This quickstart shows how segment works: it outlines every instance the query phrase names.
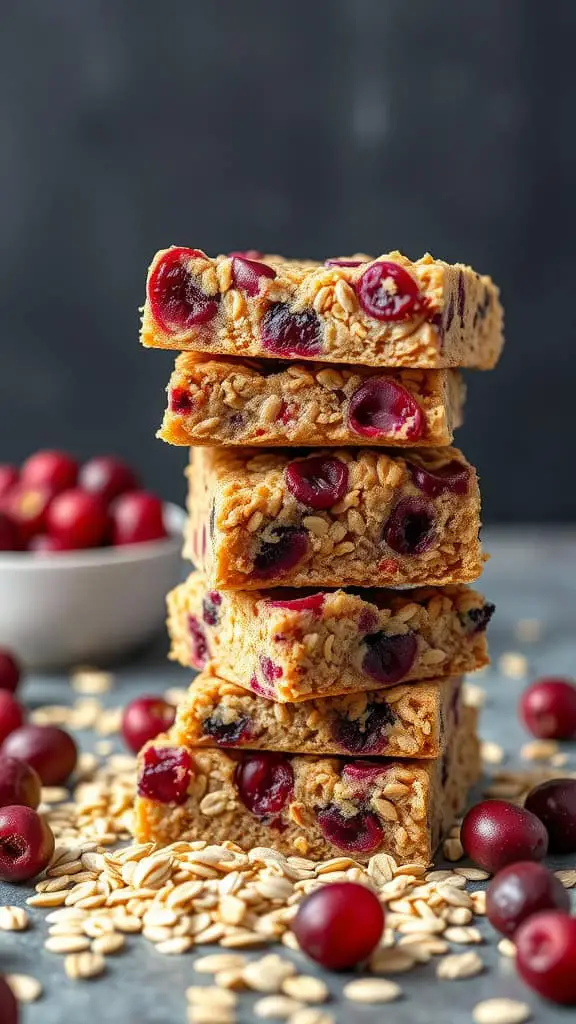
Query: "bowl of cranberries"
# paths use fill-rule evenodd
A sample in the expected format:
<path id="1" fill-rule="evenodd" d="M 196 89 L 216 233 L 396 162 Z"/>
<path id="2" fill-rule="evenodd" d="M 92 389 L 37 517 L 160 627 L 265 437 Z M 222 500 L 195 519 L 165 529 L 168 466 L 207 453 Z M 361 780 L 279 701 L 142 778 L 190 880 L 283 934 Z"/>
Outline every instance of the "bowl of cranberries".
<path id="1" fill-rule="evenodd" d="M 13 649 L 27 666 L 39 668 L 64 667 L 83 662 L 111 662 L 146 644 L 159 630 L 165 615 L 165 595 L 180 579 L 180 551 L 185 512 L 145 489 L 135 471 L 123 460 L 105 454 L 80 463 L 65 452 L 48 450 L 31 455 L 20 468 L 0 463 L 0 642 Z"/>

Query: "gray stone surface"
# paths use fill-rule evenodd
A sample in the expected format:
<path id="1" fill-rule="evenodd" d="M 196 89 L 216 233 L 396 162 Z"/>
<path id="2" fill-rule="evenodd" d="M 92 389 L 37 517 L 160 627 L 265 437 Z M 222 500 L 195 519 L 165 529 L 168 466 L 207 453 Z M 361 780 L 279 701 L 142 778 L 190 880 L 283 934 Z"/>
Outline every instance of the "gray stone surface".
<path id="1" fill-rule="evenodd" d="M 497 657 L 504 651 L 522 651 L 529 659 L 529 678 L 546 673 L 575 675 L 576 651 L 574 634 L 576 535 L 569 532 L 510 529 L 487 534 L 487 547 L 493 554 L 482 581 L 482 589 L 499 607 L 490 634 L 495 668 L 478 680 L 490 693 L 481 724 L 482 736 L 500 742 L 510 754 L 509 763 L 525 738 L 514 709 L 524 683 L 498 676 Z M 87 1024 L 104 1019 L 109 1024 L 179 1024 L 186 1021 L 184 991 L 191 982 L 206 983 L 206 976 L 195 976 L 191 954 L 178 958 L 163 957 L 139 937 L 129 937 L 125 954 L 110 959 L 106 976 L 94 982 L 71 982 L 64 976 L 61 958 L 42 950 L 46 928 L 43 911 L 34 911 L 34 926 L 27 934 L 0 933 L 0 972 L 27 972 L 41 979 L 46 990 L 42 1000 L 24 1010 L 24 1024 Z M 491 929 L 482 922 L 481 929 L 490 940 L 479 950 L 488 968 L 482 976 L 463 982 L 437 982 L 431 963 L 397 979 L 405 992 L 403 1000 L 385 1007 L 358 1007 L 339 998 L 346 976 L 324 974 L 335 999 L 329 1010 L 339 1024 L 377 1024 L 385 1019 L 396 1024 L 468 1024 L 476 1001 L 498 995 L 525 1000 L 532 1006 L 535 1020 L 556 1024 L 573 1019 L 574 1012 L 543 1003 L 516 979 L 512 962 L 499 958 Z M 152 692 L 188 682 L 188 673 L 163 661 L 162 644 L 157 650 L 118 670 L 118 684 L 110 702 L 123 702 L 139 692 Z M 64 677 L 33 678 L 27 685 L 26 695 L 33 703 L 69 700 L 70 691 Z M 520 618 L 539 618 L 543 624 L 542 639 L 533 644 L 520 643 L 514 636 L 514 626 Z M 29 890 L 0 885 L 0 903 L 23 903 Z M 253 996 L 241 996 L 240 1024 L 256 1020 L 252 1011 Z M 293 957 L 302 971 L 315 971 L 305 958 L 286 951 L 285 956 Z M 569 866 L 558 860 L 553 866 Z"/>

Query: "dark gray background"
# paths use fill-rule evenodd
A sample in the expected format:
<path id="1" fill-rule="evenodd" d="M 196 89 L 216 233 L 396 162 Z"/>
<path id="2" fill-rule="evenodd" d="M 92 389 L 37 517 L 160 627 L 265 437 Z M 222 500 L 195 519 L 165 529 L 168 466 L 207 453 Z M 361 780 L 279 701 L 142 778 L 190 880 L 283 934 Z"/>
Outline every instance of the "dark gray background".
<path id="1" fill-rule="evenodd" d="M 576 514 L 573 456 L 575 341 L 576 4 L 571 0 L 316 0 L 108 0 L 23 0 L 2 4 L 0 52 L 0 238 L 0 459 L 20 459 L 38 445 L 65 445 L 81 456 L 112 449 L 130 457 L 166 495 L 181 500 L 183 454 L 154 440 L 172 357 L 139 349 L 136 337 L 147 263 L 155 250 L 171 243 L 199 246 L 212 253 L 245 247 L 322 257 L 359 249 L 379 253 L 398 246 L 415 258 L 427 249 L 445 259 L 468 261 L 500 282 L 507 310 L 508 349 L 496 374 L 470 376 L 469 420 L 458 441 L 481 471 L 488 520 L 571 520 Z"/>

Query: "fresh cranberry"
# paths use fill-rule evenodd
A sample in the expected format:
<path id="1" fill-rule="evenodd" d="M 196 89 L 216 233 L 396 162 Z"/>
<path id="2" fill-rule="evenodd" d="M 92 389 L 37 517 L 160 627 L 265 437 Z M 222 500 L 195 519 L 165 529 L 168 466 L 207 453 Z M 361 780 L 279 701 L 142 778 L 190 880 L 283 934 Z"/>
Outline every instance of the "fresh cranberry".
<path id="1" fill-rule="evenodd" d="M 496 606 L 492 603 L 486 602 L 483 606 L 469 609 L 465 612 L 459 613 L 459 617 L 468 635 L 474 635 L 485 631 L 492 617 Z"/>
<path id="2" fill-rule="evenodd" d="M 4 1024 L 18 1024 L 20 1019 L 17 1001 L 10 987 L 4 978 L 0 975 L 0 1021 Z"/>
<path id="3" fill-rule="evenodd" d="M 11 805 L 24 805 L 36 810 L 40 802 L 41 794 L 41 785 L 39 777 L 32 767 L 25 762 L 16 758 L 6 757 L 0 754 L 0 807 Z"/>
<path id="4" fill-rule="evenodd" d="M 143 696 L 132 701 L 124 708 L 121 727 L 122 736 L 129 749 L 136 753 L 149 741 L 171 728 L 174 722 L 176 710 L 174 706 L 159 696 Z"/>
<path id="5" fill-rule="evenodd" d="M 107 504 L 128 491 L 137 490 L 140 486 L 139 478 L 128 464 L 116 456 L 105 455 L 92 458 L 83 465 L 80 471 L 79 480 L 80 487 L 84 490 L 99 497 Z"/>
<path id="6" fill-rule="evenodd" d="M 362 719 L 353 720 L 344 716 L 337 716 L 333 721 L 331 730 L 334 741 L 347 752 L 357 754 L 380 754 L 387 744 L 386 730 L 395 723 L 396 717 L 391 707 L 385 700 L 377 704 L 368 704 L 365 714 Z"/>
<path id="7" fill-rule="evenodd" d="M 287 305 L 280 303 L 276 303 L 271 306 L 262 319 L 261 328 L 262 345 L 265 350 L 274 352 L 285 358 L 296 356 L 312 357 L 319 354 L 322 348 L 322 330 L 320 321 L 316 313 L 312 310 L 305 310 L 301 312 L 291 312 Z"/>
<path id="8" fill-rule="evenodd" d="M 29 488 L 46 488 L 53 494 L 75 487 L 78 475 L 78 463 L 64 452 L 49 450 L 36 452 L 24 462 L 21 472 L 21 480 Z"/>
<path id="9" fill-rule="evenodd" d="M 389 635 L 382 631 L 364 636 L 363 644 L 367 649 L 362 662 L 362 670 L 373 679 L 382 684 L 390 684 L 398 682 L 407 675 L 415 661 L 418 645 L 415 635 L 411 632 L 399 635 Z"/>
<path id="10" fill-rule="evenodd" d="M 112 523 L 112 536 L 113 544 L 117 546 L 134 544 L 161 539 L 168 535 L 164 521 L 164 511 L 162 501 L 154 495 L 143 491 L 132 491 L 120 496 L 111 507 Z"/>
<path id="11" fill-rule="evenodd" d="M 232 260 L 232 282 L 234 287 L 245 292 L 251 296 L 257 295 L 259 291 L 261 278 L 273 279 L 277 276 L 275 270 L 271 267 L 261 262 L 239 256 L 235 256 Z"/>
<path id="12" fill-rule="evenodd" d="M 13 519 L 0 509 L 0 551 L 16 551 L 21 550 L 22 544 L 17 526 Z"/>
<path id="13" fill-rule="evenodd" d="M 61 539 L 45 534 L 39 534 L 31 538 L 27 550 L 31 551 L 37 554 L 51 554 L 71 550 Z"/>
<path id="14" fill-rule="evenodd" d="M 8 492 L 19 482 L 19 472 L 14 466 L 7 464 L 0 464 L 0 500 L 5 497 Z"/>
<path id="15" fill-rule="evenodd" d="M 203 615 L 203 619 L 206 624 L 210 626 L 217 626 L 220 616 L 220 609 L 222 602 L 222 595 L 217 591 L 212 590 L 204 596 L 202 603 Z"/>
<path id="16" fill-rule="evenodd" d="M 465 815 L 461 830 L 461 841 L 467 855 L 485 870 L 495 873 L 509 864 L 519 861 L 541 861 L 547 853 L 548 844 L 546 829 L 535 815 L 518 806 L 503 800 L 487 800 L 476 805 Z"/>
<path id="17" fill-rule="evenodd" d="M 345 817 L 335 805 L 331 805 L 318 813 L 318 822 L 321 831 L 325 838 L 335 846 L 348 852 L 358 852 L 369 853 L 375 851 L 382 843 L 384 835 L 380 822 L 376 815 L 370 812 L 362 811 L 350 817 Z"/>
<path id="18" fill-rule="evenodd" d="M 524 807 L 536 816 L 543 824 L 548 832 L 550 853 L 559 854 L 576 853 L 576 778 L 559 778 L 546 781 L 532 789 L 525 801 Z"/>
<path id="19" fill-rule="evenodd" d="M 70 734 L 57 726 L 28 724 L 21 727 L 12 732 L 4 742 L 2 748 L 2 756 L 15 757 L 28 763 L 37 773 L 44 786 L 63 785 L 74 770 L 78 755 L 76 744 Z"/>
<path id="20" fill-rule="evenodd" d="M 264 579 L 278 576 L 292 569 L 306 557 L 309 549 L 309 544 L 307 532 L 299 527 L 278 526 L 274 530 L 276 541 L 261 541 L 258 552 L 254 560 L 254 571 L 260 578 Z"/>
<path id="21" fill-rule="evenodd" d="M 0 880 L 14 882 L 26 881 L 36 876 L 46 868 L 54 851 L 54 837 L 50 829 L 41 816 L 33 809 L 26 806 L 19 805 L 0 808 Z"/>
<path id="22" fill-rule="evenodd" d="M 16 525 L 21 542 L 25 544 L 36 534 L 42 532 L 45 528 L 49 508 L 54 498 L 54 492 L 45 486 L 29 485 L 25 482 L 21 482 L 10 491 L 5 500 L 4 505 L 5 511 Z"/>
<path id="23" fill-rule="evenodd" d="M 560 911 L 545 911 L 533 916 L 522 924 L 514 938 L 517 952 L 516 959 L 517 970 L 524 982 L 546 999 L 564 1005 L 576 1005 L 576 918 Z"/>
<path id="24" fill-rule="evenodd" d="M 337 882 L 318 889 L 304 899 L 291 925 L 301 949 L 312 959 L 331 970 L 347 970 L 367 959 L 381 940 L 385 921 L 383 908 L 376 895 L 367 887 L 351 882 Z"/>
<path id="25" fill-rule="evenodd" d="M 342 499 L 346 493 L 348 482 L 348 466 L 338 458 L 327 456 L 313 456 L 305 459 L 296 460 L 288 464 L 285 470 L 286 483 L 289 491 L 299 502 L 315 510 L 327 510 Z"/>
<path id="26" fill-rule="evenodd" d="M 224 722 L 220 716 L 213 714 L 205 719 L 202 724 L 202 730 L 203 734 L 212 737 L 218 745 L 227 746 L 233 746 L 241 742 L 245 742 L 251 737 L 252 731 L 252 723 L 250 718 L 245 715 L 241 715 L 229 722 Z"/>
<path id="27" fill-rule="evenodd" d="M 24 721 L 24 712 L 22 707 L 8 690 L 0 690 L 0 744 L 2 744 L 7 737 L 16 730 L 20 728 Z"/>
<path id="28" fill-rule="evenodd" d="M 22 674 L 20 665 L 12 652 L 5 648 L 0 648 L 0 690 L 3 690 L 15 693 L 18 687 Z"/>
<path id="29" fill-rule="evenodd" d="M 193 406 L 193 402 L 188 390 L 183 387 L 174 387 L 169 389 L 169 408 L 171 412 L 181 415 L 187 415 L 191 413 Z"/>
<path id="30" fill-rule="evenodd" d="M 351 429 L 360 435 L 369 438 L 382 436 L 392 438 L 402 434 L 407 441 L 416 441 L 421 438 L 424 431 L 424 419 L 421 408 L 407 390 L 389 378 L 370 378 L 361 385 L 350 398 L 348 416 Z"/>
<path id="31" fill-rule="evenodd" d="M 209 652 L 208 643 L 203 625 L 195 616 L 190 615 L 188 618 L 188 626 L 190 637 L 190 651 L 191 663 L 194 668 L 200 669 L 204 668 L 209 659 Z"/>
<path id="32" fill-rule="evenodd" d="M 535 736 L 539 738 L 571 739 L 576 737 L 576 686 L 567 680 L 552 678 L 546 678 L 534 682 L 522 695 L 520 701 L 520 715 L 527 729 Z"/>
<path id="33" fill-rule="evenodd" d="M 70 550 L 76 550 L 96 547 L 104 541 L 108 525 L 108 516 L 106 507 L 100 498 L 76 488 L 57 495 L 49 506 L 46 519 L 47 531 Z"/>
<path id="34" fill-rule="evenodd" d="M 313 593 L 300 598 L 294 597 L 284 599 L 280 598 L 268 601 L 269 607 L 281 608 L 287 610 L 301 612 L 310 611 L 319 615 L 323 607 L 326 595 L 323 593 Z M 294 591 L 287 590 L 288 593 L 294 593 Z"/>
<path id="35" fill-rule="evenodd" d="M 260 260 L 265 254 L 259 250 L 253 249 L 244 250 L 232 251 L 227 254 L 230 258 L 237 257 L 250 260 Z"/>
<path id="36" fill-rule="evenodd" d="M 335 258 L 329 258 L 324 261 L 324 265 L 328 267 L 337 266 L 352 267 L 359 266 L 368 261 L 365 260 L 344 259 Z"/>
<path id="37" fill-rule="evenodd" d="M 432 471 L 408 462 L 407 465 L 414 483 L 420 490 L 428 496 L 433 498 L 445 492 L 449 492 L 460 495 L 464 495 L 468 493 L 470 481 L 470 475 L 468 467 L 461 464 L 458 460 L 454 459 Z"/>
<path id="38" fill-rule="evenodd" d="M 279 753 L 257 753 L 246 757 L 238 763 L 235 772 L 235 782 L 240 798 L 251 813 L 260 818 L 274 818 L 280 815 L 287 801 L 292 797 L 294 785 L 294 774 L 289 758 Z"/>
<path id="39" fill-rule="evenodd" d="M 196 277 L 190 272 L 190 259 L 206 259 L 205 254 L 199 250 L 180 247 L 174 247 L 163 256 L 156 266 L 149 279 L 148 286 L 148 296 L 154 318 L 167 333 L 185 331 L 194 326 L 206 324 L 218 314 L 220 295 L 209 296 L 203 292 Z"/>
<path id="40" fill-rule="evenodd" d="M 434 541 L 436 533 L 435 528 L 436 521 L 433 506 L 424 499 L 410 498 L 405 498 L 400 500 L 392 512 L 385 526 L 383 535 L 386 544 L 396 552 L 403 555 L 421 554 L 430 548 Z"/>
<path id="41" fill-rule="evenodd" d="M 489 884 L 486 899 L 486 914 L 493 927 L 506 936 L 512 936 L 523 922 L 535 913 L 545 910 L 559 910 L 570 911 L 570 899 L 567 891 L 558 878 L 542 864 L 529 861 L 523 861 L 511 864 L 501 870 Z"/>
<path id="42" fill-rule="evenodd" d="M 424 306 L 417 283 L 406 270 L 399 265 L 389 261 L 379 261 L 372 264 L 360 277 L 356 287 L 360 304 L 368 315 L 382 321 L 393 322 L 405 320 L 419 313 Z"/>
<path id="43" fill-rule="evenodd" d="M 138 780 L 138 795 L 166 804 L 173 803 L 180 805 L 186 801 L 188 794 L 188 789 L 193 773 L 192 759 L 187 751 L 181 748 L 161 747 L 148 747 L 143 753 L 143 761 Z"/>

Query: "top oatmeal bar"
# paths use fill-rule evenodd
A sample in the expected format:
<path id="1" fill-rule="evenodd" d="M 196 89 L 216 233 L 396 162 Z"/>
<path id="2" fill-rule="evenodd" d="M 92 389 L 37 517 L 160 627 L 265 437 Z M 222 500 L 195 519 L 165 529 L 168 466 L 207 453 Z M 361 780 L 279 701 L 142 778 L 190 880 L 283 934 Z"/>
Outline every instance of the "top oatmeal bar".
<path id="1" fill-rule="evenodd" d="M 502 313 L 498 290 L 489 277 L 479 275 L 467 266 L 435 260 L 428 253 L 414 263 L 397 251 L 374 259 L 365 255 L 318 263 L 250 253 L 210 258 L 202 250 L 174 247 L 156 253 L 149 270 L 141 336 L 144 346 L 230 355 L 309 359 L 370 366 L 434 368 L 467 367 L 489 370 L 496 364 L 503 344 Z"/>

